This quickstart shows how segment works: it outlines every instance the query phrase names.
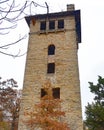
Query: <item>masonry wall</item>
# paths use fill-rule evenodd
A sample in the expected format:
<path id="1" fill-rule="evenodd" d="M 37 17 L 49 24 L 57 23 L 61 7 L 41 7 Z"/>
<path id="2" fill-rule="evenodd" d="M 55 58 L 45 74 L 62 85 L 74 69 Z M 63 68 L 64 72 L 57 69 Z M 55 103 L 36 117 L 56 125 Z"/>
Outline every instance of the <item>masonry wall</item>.
<path id="1" fill-rule="evenodd" d="M 78 51 L 77 47 L 78 47 L 76 39 L 77 39 L 75 25 L 75 21 L 74 17 L 66 17 L 65 19 L 64 17 L 65 23 L 65 29 L 59 31 L 55 30 L 51 32 L 50 33 L 48 29 L 46 33 L 41 33 L 39 32 L 40 24 L 40 19 L 37 19 L 35 25 L 31 24 L 33 23 L 31 21 L 30 28 L 30 34 L 28 50 L 27 57 L 25 74 L 24 78 L 23 97 L 22 97 L 20 114 L 19 123 L 19 130 L 29 130 L 23 122 L 29 117 L 24 117 L 24 112 L 27 110 L 32 110 L 35 103 L 39 102 L 41 95 L 41 88 L 43 84 L 48 80 L 49 78 L 53 87 L 59 87 L 60 89 L 60 97 L 63 101 L 62 105 L 62 109 L 66 112 L 66 117 L 62 119 L 66 121 L 69 125 L 71 129 L 72 130 L 81 130 L 83 129 L 82 122 L 81 103 L 80 94 L 80 85 L 78 67 L 78 62 L 77 51 Z M 47 74 L 47 65 L 50 61 L 55 63 L 55 73 L 53 74 Z M 55 55 L 51 56 L 48 56 L 48 47 L 51 43 L 55 45 Z M 57 24 L 57 18 L 56 20 L 55 18 L 56 22 Z"/>

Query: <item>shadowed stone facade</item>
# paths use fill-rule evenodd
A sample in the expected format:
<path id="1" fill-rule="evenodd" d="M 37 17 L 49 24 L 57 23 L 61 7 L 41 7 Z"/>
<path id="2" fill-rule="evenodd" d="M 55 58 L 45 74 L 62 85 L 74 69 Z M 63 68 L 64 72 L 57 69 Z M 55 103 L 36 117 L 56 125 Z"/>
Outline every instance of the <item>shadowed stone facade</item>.
<path id="1" fill-rule="evenodd" d="M 31 16 L 26 18 L 27 23 L 30 27 L 30 32 L 28 49 L 27 56 L 25 72 L 24 79 L 23 94 L 21 103 L 21 107 L 19 121 L 19 130 L 29 130 L 23 122 L 24 120 L 25 122 L 26 118 L 29 118 L 24 115 L 25 110 L 32 110 L 34 105 L 35 104 L 40 101 L 41 93 L 41 89 L 43 84 L 49 79 L 51 83 L 54 88 L 61 88 L 59 89 L 60 99 L 64 100 L 63 101 L 62 104 L 62 108 L 65 112 L 66 113 L 66 117 L 61 120 L 65 120 L 68 123 L 71 130 L 83 130 L 82 119 L 81 103 L 80 94 L 80 85 L 78 67 L 78 58 L 77 53 L 78 49 L 78 45 L 81 41 L 80 10 L 76 10 L 74 9 L 74 5 L 68 5 L 67 7 L 67 11 L 63 12 L 38 15 Z"/>

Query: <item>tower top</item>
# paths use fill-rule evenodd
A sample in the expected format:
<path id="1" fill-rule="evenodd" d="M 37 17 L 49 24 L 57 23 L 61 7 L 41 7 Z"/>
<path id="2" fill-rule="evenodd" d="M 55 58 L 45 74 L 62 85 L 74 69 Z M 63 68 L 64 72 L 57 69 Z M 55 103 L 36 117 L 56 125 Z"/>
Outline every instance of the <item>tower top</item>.
<path id="1" fill-rule="evenodd" d="M 33 20 L 38 20 L 42 21 L 40 20 L 50 19 L 48 20 L 53 19 L 57 19 L 64 18 L 65 20 L 65 17 L 69 17 L 73 16 L 75 19 L 75 23 L 77 36 L 78 40 L 77 39 L 78 43 L 81 43 L 81 25 L 80 14 L 80 10 L 75 10 L 75 8 L 74 4 L 68 4 L 67 7 L 67 11 L 57 12 L 53 13 L 39 14 L 25 17 L 26 21 L 29 27 L 30 26 L 31 20 L 35 19 Z"/>

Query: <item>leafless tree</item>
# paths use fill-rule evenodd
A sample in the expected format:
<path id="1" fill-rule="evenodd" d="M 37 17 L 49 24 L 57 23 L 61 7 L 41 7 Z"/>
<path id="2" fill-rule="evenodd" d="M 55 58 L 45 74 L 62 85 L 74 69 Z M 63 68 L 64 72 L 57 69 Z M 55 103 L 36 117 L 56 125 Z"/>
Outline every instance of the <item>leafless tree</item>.
<path id="1" fill-rule="evenodd" d="M 30 1 L 24 0 L 20 2 L 20 0 L 18 3 L 18 0 L 3 0 L 1 1 L 0 2 L 0 35 L 1 37 L 5 35 L 5 36 L 9 34 L 10 33 L 12 29 L 16 29 L 18 24 L 18 21 L 23 20 L 25 16 L 33 15 L 32 14 L 32 13 L 34 9 L 34 8 L 39 7 L 44 8 L 46 9 L 47 7 L 45 3 L 43 6 L 39 4 L 34 1 Z M 20 42 L 24 39 L 26 39 L 26 35 L 27 36 L 25 33 L 22 37 L 21 33 L 19 37 L 16 41 L 5 44 L 4 44 L 0 42 L 0 53 L 10 56 L 14 57 L 18 57 L 24 55 L 25 53 L 20 54 L 22 53 L 20 51 L 15 54 L 8 53 L 5 51 L 3 50 L 6 50 L 13 45 L 14 45 Z"/>

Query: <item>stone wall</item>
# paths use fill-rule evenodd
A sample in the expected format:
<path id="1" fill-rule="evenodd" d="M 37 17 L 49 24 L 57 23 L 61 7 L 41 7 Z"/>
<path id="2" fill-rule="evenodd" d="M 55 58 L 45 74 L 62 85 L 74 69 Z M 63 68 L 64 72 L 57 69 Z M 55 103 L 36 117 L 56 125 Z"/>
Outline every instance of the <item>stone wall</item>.
<path id="1" fill-rule="evenodd" d="M 62 107 L 66 114 L 66 117 L 62 119 L 68 123 L 71 129 L 72 130 L 81 130 L 83 129 L 82 120 L 80 92 L 80 85 L 78 67 L 78 60 L 77 51 L 78 51 L 77 47 L 78 47 L 76 39 L 77 39 L 75 25 L 75 18 L 71 16 L 72 17 L 65 17 L 64 19 L 65 25 L 65 29 L 61 30 L 56 30 L 50 32 L 48 29 L 45 33 L 41 33 L 40 28 L 40 21 L 38 18 L 34 26 L 31 21 L 30 28 L 30 34 L 28 50 L 27 57 L 26 67 L 24 79 L 23 96 L 22 95 L 21 108 L 19 122 L 19 130 L 29 130 L 23 122 L 29 117 L 25 117 L 24 112 L 27 110 L 32 110 L 35 103 L 39 102 L 41 95 L 41 90 L 42 86 L 48 79 L 50 80 L 53 87 L 59 87 L 60 89 L 60 98 L 63 100 Z M 50 61 L 55 63 L 55 73 L 53 74 L 47 74 L 47 65 Z M 48 56 L 48 46 L 51 44 L 55 45 L 55 55 L 51 56 Z M 56 21 L 56 25 L 57 23 L 57 19 L 53 19 Z"/>

